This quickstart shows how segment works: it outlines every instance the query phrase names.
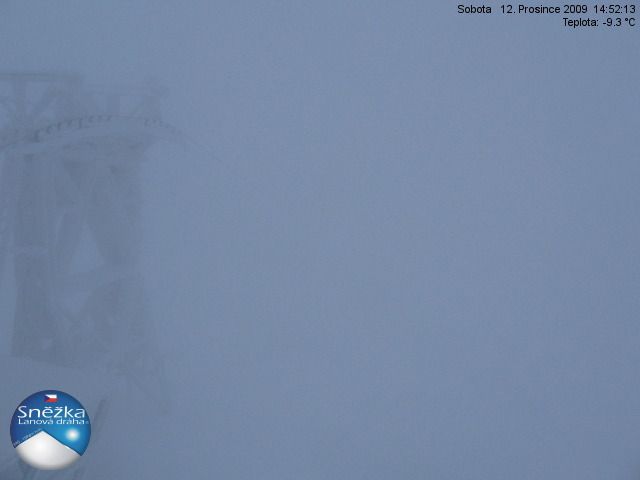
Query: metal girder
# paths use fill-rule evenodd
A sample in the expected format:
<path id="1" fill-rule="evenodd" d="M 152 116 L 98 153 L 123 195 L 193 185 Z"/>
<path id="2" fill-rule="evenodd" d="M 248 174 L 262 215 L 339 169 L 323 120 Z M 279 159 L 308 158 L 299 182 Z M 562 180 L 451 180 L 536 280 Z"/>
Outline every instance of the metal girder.
<path id="1" fill-rule="evenodd" d="M 5 260 L 13 259 L 16 296 L 12 343 L 12 354 L 76 370 L 92 365 L 121 376 L 147 393 L 152 391 L 150 384 L 160 365 L 148 317 L 143 277 L 137 271 L 141 239 L 140 224 L 140 164 L 148 147 L 159 140 L 182 141 L 183 135 L 160 119 L 157 99 L 163 93 L 156 85 L 133 89 L 86 89 L 80 76 L 66 73 L 0 73 L 0 108 L 4 108 L 7 123 L 0 126 L 0 153 L 3 159 L 0 181 L 0 281 Z M 0 466 L 2 480 L 52 480 L 58 478 L 55 473 L 39 473 L 10 462 Z M 95 473 L 78 467 L 64 477 L 79 480 Z M 94 421 L 101 425 L 108 409 L 109 400 L 104 398 Z"/>

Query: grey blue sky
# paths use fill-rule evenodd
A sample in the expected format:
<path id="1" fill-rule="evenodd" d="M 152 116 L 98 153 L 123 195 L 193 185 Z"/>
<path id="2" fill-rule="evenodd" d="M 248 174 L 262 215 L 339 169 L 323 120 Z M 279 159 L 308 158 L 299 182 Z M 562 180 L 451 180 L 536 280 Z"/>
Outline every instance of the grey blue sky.
<path id="1" fill-rule="evenodd" d="M 459 16 L 453 2 L 365 1 L 18 1 L 3 1 L 0 7 L 0 64 L 3 70 L 74 70 L 96 83 L 131 83 L 154 77 L 169 88 L 163 116 L 205 147 L 200 149 L 160 144 L 150 153 L 144 172 L 145 271 L 159 336 L 166 352 L 175 422 L 145 439 L 137 466 L 142 478 L 239 479 L 450 479 L 636 479 L 640 473 L 639 303 L 640 271 L 640 165 L 638 154 L 640 64 L 638 30 L 567 30 L 558 19 Z"/>

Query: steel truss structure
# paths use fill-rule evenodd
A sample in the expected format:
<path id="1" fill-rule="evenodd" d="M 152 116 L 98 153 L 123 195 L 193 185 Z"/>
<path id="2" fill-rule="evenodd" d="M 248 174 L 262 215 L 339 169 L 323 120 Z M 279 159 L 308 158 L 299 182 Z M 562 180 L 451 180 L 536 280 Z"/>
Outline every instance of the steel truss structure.
<path id="1" fill-rule="evenodd" d="M 164 90 L 152 84 L 136 88 L 108 88 L 88 87 L 79 75 L 63 73 L 0 73 L 0 290 L 3 277 L 8 281 L 13 267 L 15 302 L 12 322 L 11 355 L 65 368 L 99 370 L 122 376 L 143 388 L 153 389 L 154 372 L 161 370 L 145 301 L 144 282 L 138 270 L 141 244 L 140 209 L 141 165 L 147 150 L 159 140 L 181 141 L 181 135 L 161 119 L 159 102 Z M 38 472 L 16 463 L 0 465 L 0 477 L 4 480 L 58 478 L 55 473 Z M 94 416 L 94 425 L 99 425 L 110 401 L 105 396 Z M 83 469 L 76 469 L 73 478 L 84 478 Z"/>

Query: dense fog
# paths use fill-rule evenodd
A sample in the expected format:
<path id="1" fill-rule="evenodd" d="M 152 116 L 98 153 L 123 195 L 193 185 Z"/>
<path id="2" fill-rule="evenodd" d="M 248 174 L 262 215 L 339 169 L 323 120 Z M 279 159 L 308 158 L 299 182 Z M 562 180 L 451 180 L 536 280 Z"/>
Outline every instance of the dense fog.
<path id="1" fill-rule="evenodd" d="M 0 3 L 0 66 L 3 71 L 67 71 L 80 73 L 90 84 L 134 84 L 152 81 L 167 87 L 162 118 L 189 137 L 184 145 L 161 141 L 148 151 L 142 167 L 142 264 L 152 327 L 164 362 L 165 382 L 135 396 L 136 442 L 127 443 L 130 413 L 123 406 L 104 421 L 121 434 L 128 451 L 97 442 L 87 454 L 105 465 L 132 465 L 110 478 L 209 479 L 634 479 L 640 475 L 639 300 L 640 245 L 638 131 L 639 42 L 636 31 L 572 31 L 549 19 L 460 16 L 449 2 L 327 1 L 15 1 Z M 14 311 L 10 270 L 0 291 L 3 354 L 9 355 Z M 2 385 L 12 405 L 29 394 L 17 379 Z M 154 407 L 160 397 L 168 399 L 169 410 Z"/>

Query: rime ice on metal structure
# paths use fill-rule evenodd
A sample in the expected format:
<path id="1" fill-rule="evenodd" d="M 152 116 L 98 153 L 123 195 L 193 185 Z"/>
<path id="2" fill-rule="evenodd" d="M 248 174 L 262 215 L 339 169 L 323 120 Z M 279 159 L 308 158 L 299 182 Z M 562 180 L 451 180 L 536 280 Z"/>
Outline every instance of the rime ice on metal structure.
<path id="1" fill-rule="evenodd" d="M 89 88 L 78 75 L 65 73 L 0 73 L 0 279 L 10 277 L 5 270 L 13 266 L 16 293 L 10 354 L 64 367 L 102 369 L 128 378 L 142 386 L 157 366 L 152 330 L 148 324 L 143 281 L 137 269 L 140 247 L 140 170 L 145 151 L 158 140 L 179 140 L 179 133 L 161 120 L 159 105 L 163 90 L 151 84 L 136 88 Z"/>

